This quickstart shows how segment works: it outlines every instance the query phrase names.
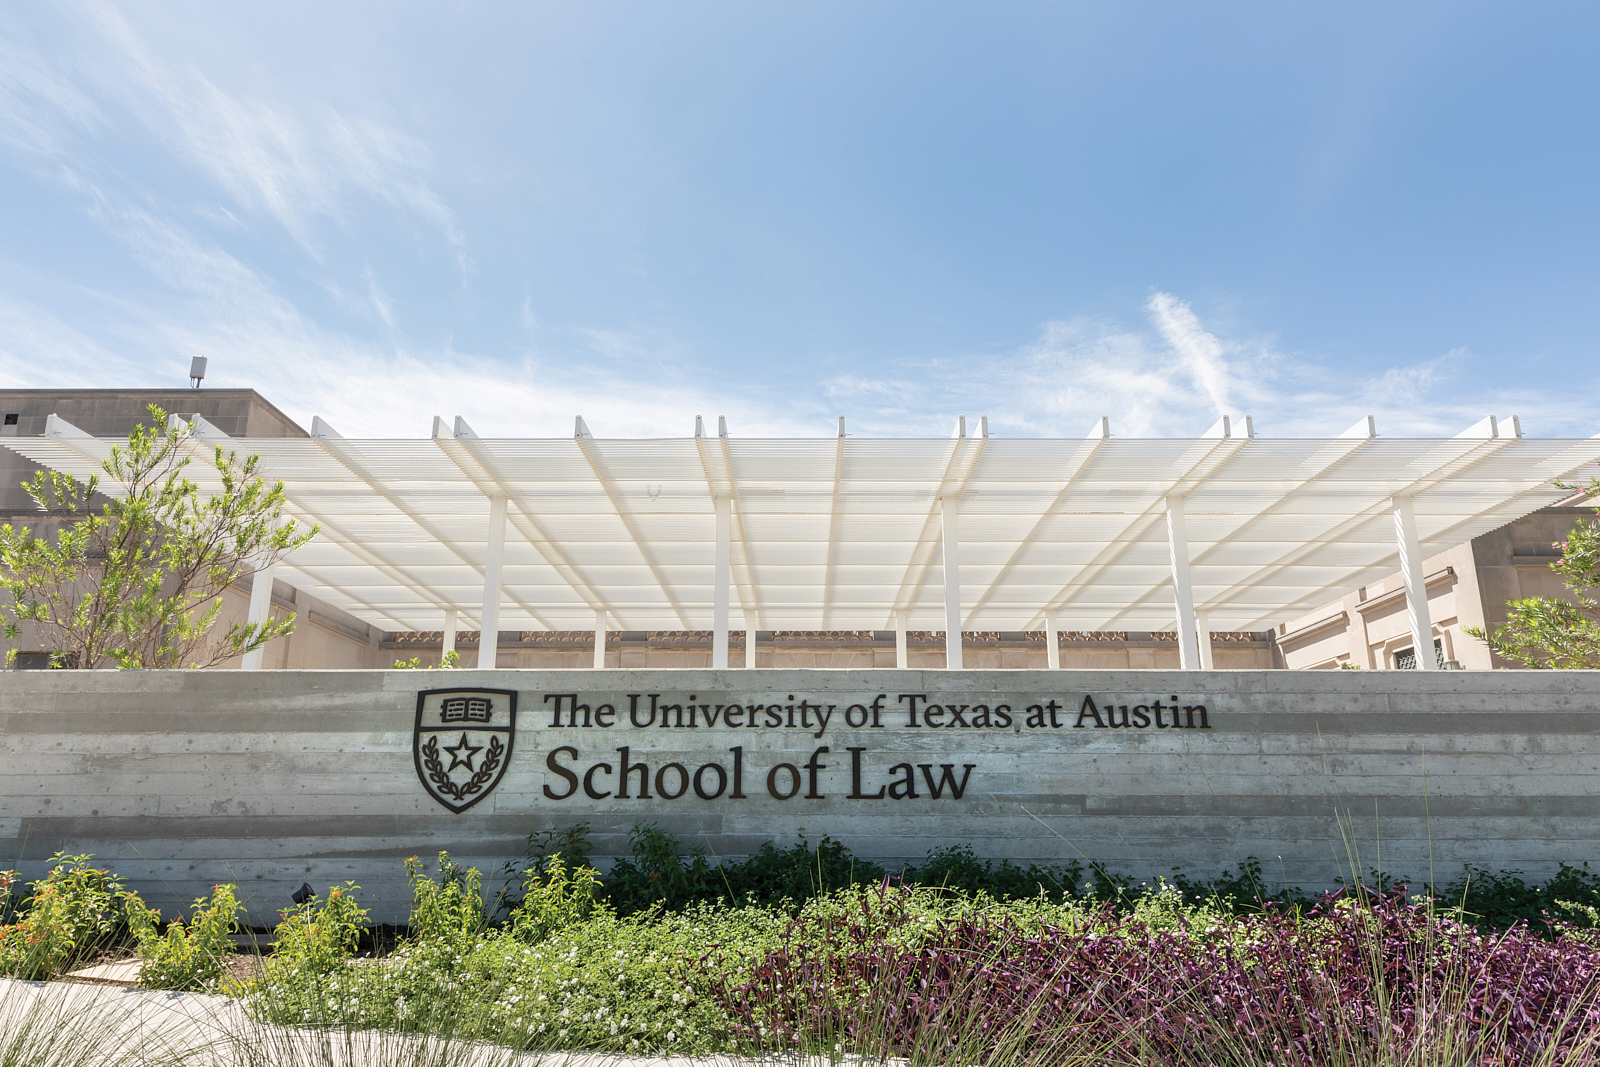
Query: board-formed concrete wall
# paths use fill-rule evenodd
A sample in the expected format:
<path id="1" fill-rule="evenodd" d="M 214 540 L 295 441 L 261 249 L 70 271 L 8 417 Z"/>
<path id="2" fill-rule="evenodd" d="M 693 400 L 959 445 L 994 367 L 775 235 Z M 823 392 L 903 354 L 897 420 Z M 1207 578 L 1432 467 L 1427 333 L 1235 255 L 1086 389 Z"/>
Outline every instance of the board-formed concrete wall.
<path id="1" fill-rule="evenodd" d="M 0 676 L 0 864 L 35 878 L 53 851 L 92 852 L 167 909 L 227 880 L 239 883 L 257 922 L 269 922 L 298 886 L 358 881 L 376 920 L 404 920 L 403 858 L 444 850 L 487 871 L 518 855 L 528 832 L 588 821 L 601 858 L 625 853 L 628 828 L 647 820 L 724 858 L 827 833 L 876 861 L 919 860 L 934 846 L 968 843 L 980 856 L 1061 863 L 1092 858 L 1137 876 L 1217 873 L 1255 855 L 1270 880 L 1325 887 L 1357 861 L 1401 875 L 1449 880 L 1466 864 L 1546 875 L 1560 862 L 1600 861 L 1600 678 L 1593 672 L 1448 672 L 889 671 L 807 670 L 8 672 Z M 631 765 L 627 798 L 617 796 L 622 760 Z M 648 764 L 650 798 L 639 797 L 640 763 Z"/>

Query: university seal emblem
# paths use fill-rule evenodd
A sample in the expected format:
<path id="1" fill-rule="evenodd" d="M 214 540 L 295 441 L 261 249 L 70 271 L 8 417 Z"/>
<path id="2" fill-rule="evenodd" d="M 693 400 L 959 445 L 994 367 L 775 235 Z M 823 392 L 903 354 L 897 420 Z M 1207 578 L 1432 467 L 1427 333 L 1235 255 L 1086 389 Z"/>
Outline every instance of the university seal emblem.
<path id="1" fill-rule="evenodd" d="M 486 797 L 501 780 L 509 763 L 515 727 L 517 695 L 514 691 L 472 688 L 419 691 L 413 742 L 415 764 L 419 778 L 431 797 L 453 812 L 462 813 Z"/>

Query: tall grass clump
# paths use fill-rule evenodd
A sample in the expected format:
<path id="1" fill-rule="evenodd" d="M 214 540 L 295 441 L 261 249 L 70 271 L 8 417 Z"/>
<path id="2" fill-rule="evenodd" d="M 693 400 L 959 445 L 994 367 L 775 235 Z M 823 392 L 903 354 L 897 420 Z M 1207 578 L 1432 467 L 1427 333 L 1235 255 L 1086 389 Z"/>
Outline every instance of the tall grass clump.
<path id="1" fill-rule="evenodd" d="M 193 1044 L 185 1043 L 183 1030 L 141 1011 L 118 990 L 112 1000 L 103 996 L 108 990 L 80 985 L 40 986 L 0 982 L 0 1067 L 185 1067 L 212 1062 L 197 1055 Z"/>

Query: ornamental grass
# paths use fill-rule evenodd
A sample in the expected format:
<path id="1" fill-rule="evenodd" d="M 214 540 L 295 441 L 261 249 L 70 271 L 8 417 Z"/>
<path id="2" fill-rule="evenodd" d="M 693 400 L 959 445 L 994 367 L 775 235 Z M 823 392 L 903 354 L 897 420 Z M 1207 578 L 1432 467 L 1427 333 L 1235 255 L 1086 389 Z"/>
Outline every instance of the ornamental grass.
<path id="1" fill-rule="evenodd" d="M 1030 926 L 1009 916 L 944 918 L 928 930 L 905 891 L 860 897 L 853 908 L 797 918 L 783 931 L 783 945 L 719 993 L 742 1036 L 763 1048 L 841 1048 L 921 1062 L 1049 1064 L 1270 1064 L 1274 1067 L 1373 1064 L 1588 1064 L 1594 1062 L 1600 1022 L 1595 986 L 1600 955 L 1583 936 L 1535 937 L 1524 927 L 1491 936 L 1405 900 L 1403 893 L 1330 899 L 1303 914 L 1270 913 L 1199 925 L 1179 907 L 1173 924 L 1106 908 L 1067 925 Z M 910 943 L 894 934 L 907 925 L 923 928 Z"/>

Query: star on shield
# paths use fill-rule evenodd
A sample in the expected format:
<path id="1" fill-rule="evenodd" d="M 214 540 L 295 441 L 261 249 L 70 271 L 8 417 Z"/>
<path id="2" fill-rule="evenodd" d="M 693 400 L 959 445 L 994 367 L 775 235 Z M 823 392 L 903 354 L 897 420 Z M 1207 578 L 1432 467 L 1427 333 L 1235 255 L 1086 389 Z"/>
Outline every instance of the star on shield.
<path id="1" fill-rule="evenodd" d="M 460 814 L 486 798 L 504 778 L 510 760 L 516 728 L 517 691 L 460 686 L 460 688 L 419 690 L 413 738 L 413 759 L 420 783 L 431 797 L 453 813 Z"/>
<path id="2" fill-rule="evenodd" d="M 465 766 L 467 770 L 475 772 L 473 761 L 474 756 L 483 749 L 483 746 L 474 746 L 470 744 L 467 734 L 463 733 L 458 744 L 454 746 L 445 746 L 442 750 L 452 756 L 452 761 L 447 771 L 453 770 L 459 766 Z"/>

